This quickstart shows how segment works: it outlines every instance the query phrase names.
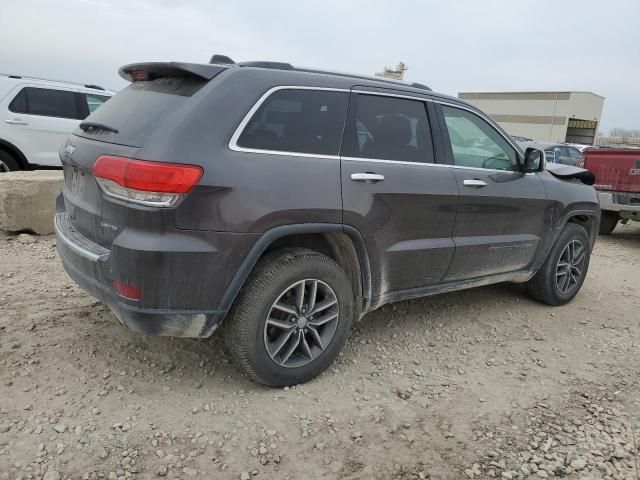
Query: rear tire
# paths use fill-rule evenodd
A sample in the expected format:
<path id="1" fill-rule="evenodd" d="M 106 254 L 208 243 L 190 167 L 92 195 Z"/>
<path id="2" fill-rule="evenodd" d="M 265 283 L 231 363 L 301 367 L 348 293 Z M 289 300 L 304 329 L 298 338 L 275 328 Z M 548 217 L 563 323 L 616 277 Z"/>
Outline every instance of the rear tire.
<path id="1" fill-rule="evenodd" d="M 346 274 L 335 261 L 317 252 L 301 248 L 286 248 L 271 252 L 260 260 L 241 291 L 224 325 L 224 335 L 227 348 L 236 364 L 253 380 L 273 387 L 290 386 L 308 381 L 324 371 L 335 359 L 349 335 L 355 312 L 352 287 Z"/>
<path id="2" fill-rule="evenodd" d="M 620 220 L 620 216 L 617 212 L 609 211 L 602 211 L 600 220 L 599 233 L 601 235 L 607 235 L 611 234 L 617 225 L 618 221 Z"/>
<path id="3" fill-rule="evenodd" d="M 20 170 L 19 164 L 13 156 L 6 152 L 0 149 L 0 173 L 3 173 L 11 171 L 16 171 Z"/>
<path id="4" fill-rule="evenodd" d="M 573 223 L 568 223 L 564 228 L 555 244 L 551 250 L 542 266 L 531 280 L 527 281 L 527 289 L 530 296 L 543 303 L 554 306 L 563 305 L 573 299 L 580 289 L 587 274 L 590 257 L 590 242 L 586 230 L 580 225 Z"/>

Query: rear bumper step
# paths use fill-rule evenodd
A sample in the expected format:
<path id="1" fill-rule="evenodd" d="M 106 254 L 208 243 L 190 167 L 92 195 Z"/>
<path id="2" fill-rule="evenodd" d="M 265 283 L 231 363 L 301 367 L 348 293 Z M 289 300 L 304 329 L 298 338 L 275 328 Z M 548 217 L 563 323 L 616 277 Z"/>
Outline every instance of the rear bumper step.
<path id="1" fill-rule="evenodd" d="M 104 261 L 111 255 L 109 250 L 94 242 L 83 235 L 72 225 L 70 217 L 67 213 L 57 213 L 54 218 L 54 227 L 56 235 L 59 241 L 63 242 L 67 247 L 79 255 L 93 262 Z"/>

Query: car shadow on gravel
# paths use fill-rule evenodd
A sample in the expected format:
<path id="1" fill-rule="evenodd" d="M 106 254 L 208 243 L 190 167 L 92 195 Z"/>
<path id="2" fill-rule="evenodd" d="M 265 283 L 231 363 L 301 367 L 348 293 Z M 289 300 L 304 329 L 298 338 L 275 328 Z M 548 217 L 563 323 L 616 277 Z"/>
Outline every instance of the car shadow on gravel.
<path id="1" fill-rule="evenodd" d="M 214 388 L 220 379 L 231 380 L 236 387 L 254 390 L 262 388 L 245 378 L 233 365 L 225 350 L 221 331 L 215 332 L 209 339 L 200 339 L 161 337 L 143 337 L 120 326 L 105 306 L 96 306 L 92 316 L 98 318 L 95 329 L 86 328 L 84 332 L 94 349 L 94 353 L 108 359 L 113 370 L 129 370 L 134 369 L 146 371 L 150 375 L 157 373 L 178 372 L 185 389 L 204 386 Z M 365 338 L 372 338 L 375 342 L 389 340 L 400 328 L 415 332 L 424 329 L 464 327 L 473 322 L 483 313 L 495 313 L 494 318 L 514 312 L 526 302 L 536 303 L 526 297 L 524 286 L 506 283 L 387 304 L 366 315 L 354 327 L 349 342 L 354 345 Z M 358 354 L 348 347 L 343 354 L 343 361 L 348 364 Z M 426 336 L 424 342 L 434 341 Z"/>

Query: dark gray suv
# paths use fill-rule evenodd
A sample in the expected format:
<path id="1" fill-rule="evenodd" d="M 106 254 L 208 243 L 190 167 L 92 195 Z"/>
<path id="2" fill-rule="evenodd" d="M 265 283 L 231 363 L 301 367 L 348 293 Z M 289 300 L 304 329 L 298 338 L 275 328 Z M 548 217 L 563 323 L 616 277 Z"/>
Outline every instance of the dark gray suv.
<path id="1" fill-rule="evenodd" d="M 232 63 L 228 58 L 215 64 L 147 63 L 124 66 L 119 73 L 132 83 L 84 121 L 60 150 L 65 176 L 64 194 L 59 197 L 55 222 L 59 255 L 70 277 L 108 305 L 122 324 L 142 334 L 207 338 L 222 325 L 230 354 L 252 379 L 275 387 L 305 382 L 328 367 L 343 346 L 354 321 L 385 303 L 498 282 L 525 282 L 532 297 L 550 305 L 562 305 L 574 297 L 584 281 L 599 222 L 598 202 L 589 172 L 573 167 L 544 170 L 544 152 L 530 148 L 525 154 L 487 115 L 461 100 L 433 92 L 426 86 L 358 76 L 295 68 L 288 64 L 269 62 Z"/>

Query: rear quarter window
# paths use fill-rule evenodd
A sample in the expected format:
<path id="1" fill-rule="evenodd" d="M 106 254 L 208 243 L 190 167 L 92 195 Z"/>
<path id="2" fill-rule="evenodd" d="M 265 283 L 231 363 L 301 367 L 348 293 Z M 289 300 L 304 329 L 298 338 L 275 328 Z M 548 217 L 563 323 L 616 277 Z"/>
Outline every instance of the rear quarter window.
<path id="1" fill-rule="evenodd" d="M 345 92 L 318 90 L 305 90 L 285 89 L 274 92 L 260 105 L 247 124 L 236 142 L 239 147 L 262 150 L 327 155 L 338 155 L 342 133 L 349 95 Z"/>

